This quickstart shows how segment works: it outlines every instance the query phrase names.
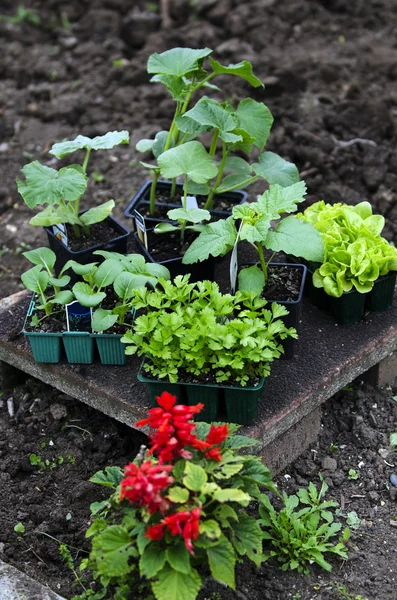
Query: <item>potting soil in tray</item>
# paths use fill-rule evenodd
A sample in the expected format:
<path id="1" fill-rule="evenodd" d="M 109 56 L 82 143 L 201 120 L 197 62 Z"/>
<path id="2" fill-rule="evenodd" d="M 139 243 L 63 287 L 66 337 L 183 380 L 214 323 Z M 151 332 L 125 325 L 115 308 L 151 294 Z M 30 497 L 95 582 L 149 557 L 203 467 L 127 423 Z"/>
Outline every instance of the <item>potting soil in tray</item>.
<path id="1" fill-rule="evenodd" d="M 150 254 L 156 262 L 162 262 L 170 259 L 183 257 L 188 247 L 197 236 L 198 234 L 189 230 L 188 229 L 185 233 L 183 246 L 181 246 L 180 239 L 180 231 L 164 234 L 156 234 L 152 231 L 147 231 L 148 245 L 148 250 Z"/>
<path id="2" fill-rule="evenodd" d="M 295 268 L 291 268 L 288 266 L 278 266 L 272 265 L 268 267 L 269 279 L 263 294 L 265 298 L 270 300 L 279 299 L 284 301 L 293 302 L 297 300 L 299 296 L 302 277 L 302 269 Z"/>
<path id="3" fill-rule="evenodd" d="M 67 330 L 65 316 L 58 317 L 57 315 L 52 315 L 42 320 L 38 326 L 32 327 L 30 324 L 31 318 L 27 318 L 25 329 L 27 332 L 38 333 L 61 333 Z M 45 314 L 44 310 L 35 310 L 33 314 L 37 316 L 39 319 L 43 318 Z"/>
<path id="4" fill-rule="evenodd" d="M 99 245 L 105 245 L 112 241 L 116 236 L 119 237 L 120 233 L 116 230 L 114 228 L 111 221 L 106 220 L 89 226 L 89 234 L 85 232 L 82 228 L 79 228 L 80 233 L 80 237 L 75 236 L 72 225 L 68 224 L 66 226 L 68 241 L 68 247 L 71 251 L 76 252 Z"/>

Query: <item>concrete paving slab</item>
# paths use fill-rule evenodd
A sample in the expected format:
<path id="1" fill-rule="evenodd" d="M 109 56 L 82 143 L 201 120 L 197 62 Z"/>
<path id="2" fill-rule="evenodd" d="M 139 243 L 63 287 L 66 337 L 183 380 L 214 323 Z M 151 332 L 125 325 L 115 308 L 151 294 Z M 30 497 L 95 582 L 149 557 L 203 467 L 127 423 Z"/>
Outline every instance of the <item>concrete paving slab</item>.
<path id="1" fill-rule="evenodd" d="M 243 428 L 244 433 L 262 442 L 258 453 L 266 456 L 266 446 L 273 466 L 278 471 L 281 463 L 274 456 L 274 448 L 269 448 L 271 443 L 278 441 L 278 453 L 283 455 L 282 465 L 291 460 L 299 453 L 299 442 L 303 451 L 312 440 L 315 419 L 309 417 L 323 402 L 392 353 L 397 349 L 397 305 L 396 300 L 392 309 L 383 313 L 369 315 L 360 323 L 347 327 L 336 325 L 332 318 L 307 302 L 303 305 L 300 336 L 297 354 L 293 359 L 276 361 L 272 367 L 272 373 L 265 384 L 255 424 Z M 127 364 L 122 367 L 105 366 L 98 363 L 86 366 L 69 365 L 64 362 L 57 365 L 38 364 L 33 361 L 30 349 L 21 332 L 25 312 L 30 298 L 26 292 L 21 292 L 0 302 L 0 360 L 35 377 L 109 415 L 133 427 L 135 421 L 144 417 L 149 406 L 148 397 L 144 385 L 137 381 L 136 376 L 141 361 L 136 357 L 127 357 Z M 299 423 L 300 434 L 293 444 L 295 452 L 288 454 L 288 431 Z"/>
<path id="2" fill-rule="evenodd" d="M 14 567 L 4 562 L 0 561 L 0 600 L 65 600 L 65 599 L 46 587 L 37 582 Z"/>

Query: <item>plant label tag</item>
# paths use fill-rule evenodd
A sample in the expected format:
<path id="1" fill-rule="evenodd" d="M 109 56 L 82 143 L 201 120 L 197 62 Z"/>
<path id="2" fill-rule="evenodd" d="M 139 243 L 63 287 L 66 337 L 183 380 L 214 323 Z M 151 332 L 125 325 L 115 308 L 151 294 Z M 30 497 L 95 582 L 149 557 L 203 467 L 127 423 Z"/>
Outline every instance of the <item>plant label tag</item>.
<path id="1" fill-rule="evenodd" d="M 68 246 L 68 240 L 66 226 L 65 224 L 57 224 L 59 225 L 55 225 L 51 228 L 53 229 L 53 233 L 58 240 L 66 246 Z"/>
<path id="2" fill-rule="evenodd" d="M 197 200 L 195 196 L 187 196 L 186 201 L 186 206 L 187 210 L 193 208 L 198 208 L 198 205 Z"/>
<path id="3" fill-rule="evenodd" d="M 237 276 L 238 269 L 238 265 L 237 246 L 238 240 L 237 240 L 233 248 L 231 256 L 230 265 L 230 276 L 231 294 L 235 294 L 236 290 Z"/>
<path id="4" fill-rule="evenodd" d="M 143 216 L 136 210 L 134 210 L 134 214 L 137 233 L 139 238 L 141 242 L 145 247 L 148 251 L 148 247 L 147 234 L 145 220 Z"/>
<path id="5" fill-rule="evenodd" d="M 66 305 L 66 314 L 67 332 L 83 332 L 92 333 L 92 308 L 86 307 L 82 305 L 77 301 L 74 301 Z"/>

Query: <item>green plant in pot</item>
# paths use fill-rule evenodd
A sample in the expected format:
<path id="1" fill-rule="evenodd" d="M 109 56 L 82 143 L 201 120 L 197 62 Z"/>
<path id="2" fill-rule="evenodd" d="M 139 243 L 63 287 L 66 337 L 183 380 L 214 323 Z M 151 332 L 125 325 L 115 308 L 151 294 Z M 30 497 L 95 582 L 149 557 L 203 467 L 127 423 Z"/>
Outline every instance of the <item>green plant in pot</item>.
<path id="1" fill-rule="evenodd" d="M 380 215 L 373 215 L 370 203 L 362 202 L 355 206 L 339 203 L 332 205 L 320 200 L 304 211 L 299 217 L 303 221 L 312 224 L 319 232 L 324 242 L 325 252 L 323 260 L 309 266 L 313 272 L 311 294 L 314 301 L 322 307 L 331 310 L 335 318 L 344 325 L 361 320 L 365 309 L 380 311 L 391 307 L 393 299 L 397 267 L 397 250 L 381 234 L 386 220 Z"/>
<path id="2" fill-rule="evenodd" d="M 266 377 L 270 372 L 270 364 L 282 354 L 281 340 L 296 336 L 295 329 L 286 327 L 281 318 L 288 313 L 285 308 L 275 303 L 271 304 L 249 292 L 238 292 L 235 296 L 220 293 L 218 284 L 208 281 L 189 283 L 189 276 L 177 276 L 173 283 L 160 279 L 154 291 L 143 288 L 135 290 L 134 307 L 142 313 L 121 341 L 126 344 L 126 354 L 137 354 L 145 357 L 140 376 L 148 385 L 152 401 L 155 395 L 172 384 L 172 390 L 181 400 L 186 394 L 188 403 L 194 403 L 198 393 L 202 393 L 200 386 L 205 385 L 206 403 L 205 419 L 212 420 L 219 417 L 218 409 L 224 396 L 228 420 L 242 423 L 251 421 L 255 416 L 256 407 Z"/>
<path id="3" fill-rule="evenodd" d="M 61 353 L 61 342 L 62 332 L 66 330 L 65 307 L 74 300 L 74 295 L 70 290 L 66 289 L 70 281 L 70 276 L 61 273 L 60 277 L 56 277 L 53 272 L 56 259 L 55 253 L 48 248 L 43 247 L 23 253 L 24 257 L 28 259 L 34 266 L 21 275 L 22 282 L 26 289 L 31 291 L 34 295 L 29 307 L 23 331 L 28 338 L 36 361 L 41 362 L 59 362 Z"/>
<path id="4" fill-rule="evenodd" d="M 37 206 L 48 205 L 30 220 L 31 225 L 45 227 L 48 235 L 51 247 L 57 254 L 62 263 L 57 263 L 58 271 L 68 259 L 75 258 L 58 247 L 61 242 L 71 251 L 75 254 L 79 251 L 82 237 L 89 237 L 93 234 L 92 227 L 97 224 L 107 220 L 110 229 L 109 240 L 122 238 L 124 244 L 128 235 L 128 231 L 115 221 L 110 219 L 111 212 L 115 205 L 114 200 L 110 200 L 100 205 L 81 212 L 81 200 L 88 184 L 87 168 L 90 156 L 93 150 L 110 149 L 120 144 L 126 144 L 130 141 L 128 131 L 114 131 L 92 139 L 79 134 L 74 140 L 57 143 L 53 145 L 49 152 L 59 159 L 77 151 L 84 151 L 84 159 L 82 164 L 73 164 L 57 170 L 35 161 L 24 166 L 22 170 L 25 180 L 17 179 L 18 190 L 28 207 L 33 209 Z M 100 238 L 90 245 L 101 244 Z M 51 229 L 56 226 L 55 232 Z M 66 225 L 71 226 L 66 230 Z M 119 250 L 124 250 L 124 246 Z"/>
<path id="5" fill-rule="evenodd" d="M 148 73 L 153 75 L 151 82 L 163 84 L 172 97 L 176 104 L 174 115 L 169 130 L 158 132 L 154 139 L 142 139 L 136 146 L 137 150 L 143 152 L 152 151 L 153 157 L 158 161 L 160 155 L 170 149 L 192 140 L 202 133 L 213 131 L 213 138 L 210 151 L 213 156 L 219 135 L 216 124 L 210 122 L 200 123 L 190 119 L 181 120 L 188 110 L 193 95 L 200 89 L 220 89 L 211 82 L 218 75 L 231 75 L 236 76 L 246 81 L 254 87 L 263 86 L 262 82 L 253 74 L 252 65 L 247 61 L 225 66 L 211 57 L 212 50 L 208 48 L 201 49 L 175 48 L 159 54 L 155 53 L 148 58 Z M 154 216 L 156 196 L 156 186 L 161 171 L 158 164 L 140 163 L 153 172 L 153 179 L 150 192 L 150 214 Z M 171 198 L 175 195 L 176 179 L 172 177 L 173 182 L 170 194 Z M 208 56 L 209 66 L 205 68 L 204 63 Z M 233 134 L 229 134 L 229 139 L 233 138 Z M 235 141 L 239 137 L 234 134 Z M 202 192 L 203 188 L 195 188 Z"/>
<path id="6" fill-rule="evenodd" d="M 64 270 L 70 269 L 84 280 L 73 285 L 73 293 L 80 304 L 86 307 L 93 308 L 92 321 L 92 328 L 103 364 L 125 364 L 124 348 L 120 343 L 121 336 L 132 325 L 134 313 L 133 299 L 135 289 L 144 286 L 154 287 L 161 276 L 166 281 L 170 278 L 169 271 L 161 265 L 145 262 L 144 258 L 138 254 L 123 255 L 106 251 L 95 251 L 94 254 L 105 259 L 101 264 L 93 263 L 82 265 L 74 261 L 70 261 L 65 265 Z"/>

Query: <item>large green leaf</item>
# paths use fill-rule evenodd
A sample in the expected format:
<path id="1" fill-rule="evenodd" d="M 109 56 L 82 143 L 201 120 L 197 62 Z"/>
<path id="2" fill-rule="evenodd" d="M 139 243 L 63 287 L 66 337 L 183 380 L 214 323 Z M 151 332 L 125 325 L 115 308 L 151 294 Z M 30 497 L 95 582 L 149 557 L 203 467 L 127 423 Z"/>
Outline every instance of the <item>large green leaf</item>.
<path id="1" fill-rule="evenodd" d="M 181 48 L 174 48 L 160 54 L 156 53 L 149 57 L 147 68 L 147 72 L 151 74 L 162 74 L 171 75 L 179 77 L 188 76 L 199 69 L 200 65 L 206 56 L 207 56 L 213 51 L 208 48 L 201 49 Z"/>
<path id="2" fill-rule="evenodd" d="M 156 263 L 148 263 L 143 267 L 141 272 L 150 276 L 158 278 L 162 278 L 170 281 L 170 273 L 168 269 L 163 265 Z"/>
<path id="3" fill-rule="evenodd" d="M 64 306 L 74 301 L 74 296 L 72 292 L 67 290 L 62 290 L 64 291 L 59 291 L 50 302 L 52 304 L 59 304 L 63 306 Z"/>
<path id="4" fill-rule="evenodd" d="M 105 470 L 96 472 L 93 476 L 90 477 L 89 481 L 93 483 L 116 489 L 119 484 L 123 478 L 124 473 L 122 468 L 113 466 L 114 467 L 106 467 Z"/>
<path id="5" fill-rule="evenodd" d="M 118 317 L 117 314 L 112 314 L 111 310 L 107 310 L 99 308 L 94 311 L 92 318 L 92 329 L 96 332 L 100 332 L 105 331 L 111 327 L 116 323 Z"/>
<path id="6" fill-rule="evenodd" d="M 241 555 L 246 555 L 259 567 L 262 561 L 262 543 L 263 537 L 261 529 L 257 521 L 249 515 L 241 514 L 237 523 L 233 523 L 233 543 L 237 551 Z"/>
<path id="7" fill-rule="evenodd" d="M 57 143 L 53 145 L 49 152 L 51 154 L 55 156 L 59 159 L 77 150 L 86 149 L 96 150 L 105 149 L 111 149 L 115 146 L 121 144 L 129 144 L 129 135 L 128 131 L 113 131 L 107 133 L 104 135 L 91 138 L 81 135 L 77 136 L 74 140 Z"/>
<path id="8" fill-rule="evenodd" d="M 50 249 L 45 247 L 40 248 L 29 251 L 23 253 L 23 256 L 29 260 L 32 264 L 42 266 L 50 273 L 51 273 L 56 261 L 56 256 L 54 252 Z"/>
<path id="9" fill-rule="evenodd" d="M 185 574 L 189 574 L 191 570 L 190 560 L 190 556 L 188 551 L 184 543 L 180 542 L 169 547 L 166 552 L 166 558 L 170 566 L 175 570 L 181 573 Z"/>
<path id="10" fill-rule="evenodd" d="M 262 177 L 271 184 L 278 184 L 283 187 L 287 187 L 299 181 L 299 173 L 296 166 L 294 164 L 287 161 L 278 155 L 272 152 L 265 152 L 259 156 L 259 162 L 252 165 L 254 172 L 258 175 Z"/>
<path id="11" fill-rule="evenodd" d="M 227 156 L 224 167 L 224 171 L 231 171 L 235 173 L 244 174 L 248 179 L 252 174 L 252 168 L 250 164 L 242 158 L 234 156 Z"/>
<path id="12" fill-rule="evenodd" d="M 96 262 L 85 264 L 81 264 L 73 260 L 69 260 L 63 267 L 61 273 L 63 273 L 70 268 L 77 274 L 82 276 L 87 275 L 96 268 L 97 264 Z"/>
<path id="13" fill-rule="evenodd" d="M 206 210 L 197 208 L 191 208 L 186 210 L 183 208 L 171 209 L 167 214 L 170 219 L 174 220 L 189 221 L 187 222 L 200 223 L 201 221 L 210 220 L 211 216 L 210 212 Z"/>
<path id="14" fill-rule="evenodd" d="M 201 587 L 201 578 L 195 569 L 191 569 L 190 574 L 185 574 L 175 570 L 167 565 L 158 573 L 157 580 L 152 583 L 152 589 L 157 600 L 195 600 Z"/>
<path id="15" fill-rule="evenodd" d="M 47 271 L 43 271 L 41 266 L 37 265 L 27 271 L 21 275 L 21 279 L 25 287 L 25 288 L 38 294 L 44 294 L 48 284 L 50 276 Z"/>
<path id="16" fill-rule="evenodd" d="M 178 147 L 168 150 L 159 156 L 158 161 L 162 177 L 172 179 L 182 175 L 186 175 L 192 180 L 197 183 L 205 183 L 217 175 L 218 168 L 212 158 L 201 143 L 197 141 L 191 141 Z"/>
<path id="17" fill-rule="evenodd" d="M 123 271 L 123 267 L 119 261 L 115 259 L 106 259 L 103 263 L 99 265 L 94 275 L 94 281 L 98 288 L 102 288 L 111 285 L 119 274 Z"/>
<path id="18" fill-rule="evenodd" d="M 176 124 L 178 128 L 181 132 L 190 134 L 196 137 L 202 133 L 206 132 L 211 130 L 211 125 L 203 125 L 195 119 L 191 118 L 185 114 L 177 116 L 176 120 Z"/>
<path id="19" fill-rule="evenodd" d="M 210 62 L 213 69 L 214 73 L 219 74 L 226 74 L 235 75 L 240 77 L 247 81 L 254 87 L 264 86 L 260 79 L 256 77 L 253 73 L 252 66 L 248 61 L 243 61 L 239 63 L 235 64 L 231 64 L 227 66 L 224 66 L 210 57 Z"/>
<path id="20" fill-rule="evenodd" d="M 169 92 L 175 101 L 183 102 L 185 99 L 187 91 L 187 87 L 185 78 L 173 75 L 161 74 L 155 74 L 150 80 L 151 82 L 156 83 L 162 83 L 166 88 Z"/>
<path id="21" fill-rule="evenodd" d="M 239 105 L 236 112 L 236 116 L 239 118 L 241 128 L 246 130 L 251 136 L 255 138 L 255 145 L 262 151 L 269 136 L 273 121 L 273 117 L 267 106 L 250 98 L 245 98 Z"/>
<path id="22" fill-rule="evenodd" d="M 232 217 L 225 220 L 220 220 L 206 225 L 197 239 L 195 239 L 186 252 L 182 262 L 185 264 L 191 264 L 200 261 L 206 260 L 210 254 L 215 257 L 222 256 L 232 249 L 237 237 L 237 233 Z"/>
<path id="23" fill-rule="evenodd" d="M 198 492 L 200 491 L 202 487 L 207 481 L 208 477 L 206 471 L 200 466 L 190 462 L 186 462 L 185 471 L 185 475 L 183 478 L 183 485 L 190 490 Z"/>
<path id="24" fill-rule="evenodd" d="M 29 224 L 36 226 L 48 227 L 54 225 L 62 224 L 81 225 L 80 217 L 75 213 L 71 204 L 66 205 L 68 206 L 48 206 L 38 214 L 33 217 L 30 221 Z"/>
<path id="25" fill-rule="evenodd" d="M 93 538 L 92 549 L 92 553 L 96 559 L 96 566 L 99 573 L 107 577 L 120 577 L 128 573 L 133 568 L 129 563 L 130 556 L 137 556 L 137 551 L 132 545 L 132 541 L 127 530 L 121 526 L 117 525 L 108 526 L 102 533 Z"/>
<path id="26" fill-rule="evenodd" d="M 235 570 L 236 556 L 232 546 L 225 536 L 222 536 L 219 544 L 210 547 L 206 549 L 210 568 L 212 576 L 217 580 L 229 586 L 230 588 L 235 589 Z"/>
<path id="27" fill-rule="evenodd" d="M 205 97 L 203 97 L 191 110 L 185 113 L 186 117 L 189 117 L 197 122 L 202 126 L 211 126 L 211 127 L 219 130 L 221 139 L 227 142 L 232 142 L 241 141 L 241 136 L 236 136 L 234 133 L 230 138 L 230 133 L 225 136 L 226 133 L 235 129 L 237 125 L 236 119 L 216 101 Z"/>
<path id="28" fill-rule="evenodd" d="M 87 226 L 104 221 L 111 213 L 115 205 L 114 200 L 110 200 L 105 203 L 98 206 L 90 209 L 81 215 L 80 214 L 80 219 L 83 224 Z"/>
<path id="29" fill-rule="evenodd" d="M 280 214 L 295 212 L 297 209 L 297 204 L 304 201 L 306 193 L 306 186 L 304 181 L 300 181 L 287 187 L 283 187 L 277 184 L 271 185 L 268 190 L 266 190 L 258 200 L 258 205 L 268 214 L 272 216 L 272 219 L 277 219 Z"/>
<path id="30" fill-rule="evenodd" d="M 242 291 L 250 291 L 254 292 L 256 296 L 261 295 L 265 285 L 265 276 L 263 272 L 260 268 L 255 265 L 242 269 L 239 273 L 238 278 L 238 289 Z"/>
<path id="31" fill-rule="evenodd" d="M 222 489 L 216 491 L 213 496 L 213 499 L 221 503 L 226 502 L 237 502 L 243 506 L 247 506 L 251 499 L 250 495 L 239 489 L 230 488 L 226 488 Z"/>
<path id="32" fill-rule="evenodd" d="M 77 166 L 63 168 L 58 171 L 35 161 L 23 167 L 22 172 L 26 178 L 26 183 L 17 178 L 18 190 L 29 208 L 34 208 L 36 205 L 47 204 L 51 205 L 58 204 L 62 199 L 67 202 L 76 200 L 81 197 L 85 190 L 87 185 L 87 178 L 82 169 Z"/>
<path id="33" fill-rule="evenodd" d="M 189 490 L 183 487 L 179 486 L 172 486 L 168 491 L 167 497 L 171 502 L 176 503 L 185 503 L 188 501 L 190 494 Z"/>
<path id="34" fill-rule="evenodd" d="M 139 279 L 136 279 L 141 277 L 145 280 L 148 279 L 144 276 L 139 275 L 137 276 L 129 272 L 123 271 L 117 275 L 114 281 L 114 289 L 119 298 L 126 300 L 132 298 L 134 288 L 141 287 Z"/>
<path id="35" fill-rule="evenodd" d="M 105 292 L 95 292 L 88 283 L 81 282 L 77 282 L 73 287 L 73 292 L 78 302 L 84 306 L 89 307 L 94 307 L 99 305 L 106 296 Z"/>
<path id="36" fill-rule="evenodd" d="M 141 576 L 149 579 L 153 577 L 164 567 L 166 559 L 166 552 L 160 549 L 159 545 L 151 543 L 152 544 L 147 545 L 143 552 L 139 562 Z"/>
<path id="37" fill-rule="evenodd" d="M 291 216 L 282 220 L 274 231 L 269 232 L 265 243 L 266 247 L 274 251 L 282 251 L 286 253 L 305 258 L 307 260 L 315 262 L 322 262 L 324 257 L 324 244 L 320 233 L 314 227 L 311 223 L 307 223 L 300 220 L 293 216 Z"/>

